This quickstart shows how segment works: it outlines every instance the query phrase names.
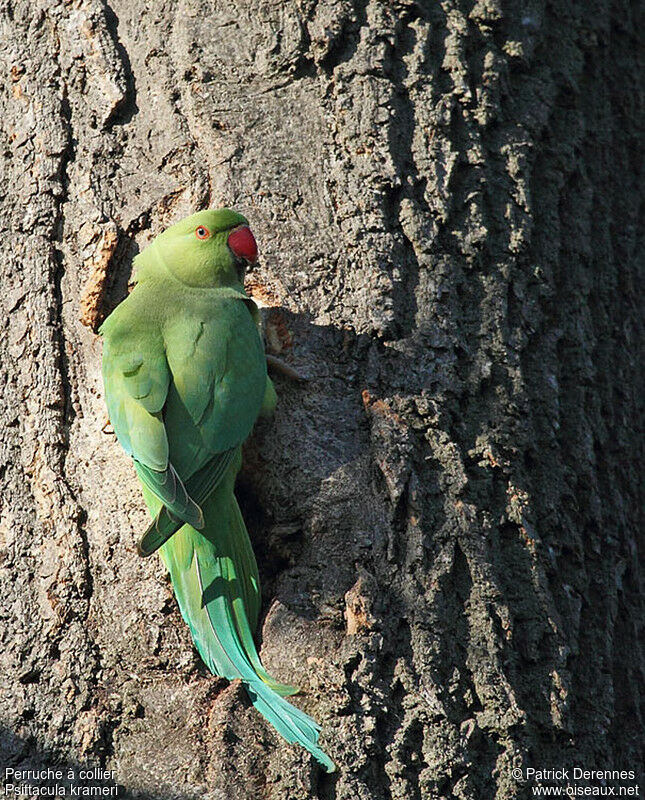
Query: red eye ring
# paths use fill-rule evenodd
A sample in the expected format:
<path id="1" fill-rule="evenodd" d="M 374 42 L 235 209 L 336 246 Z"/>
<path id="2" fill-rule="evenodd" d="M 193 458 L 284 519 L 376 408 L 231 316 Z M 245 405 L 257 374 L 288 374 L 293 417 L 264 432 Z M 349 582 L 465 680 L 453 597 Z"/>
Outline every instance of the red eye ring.
<path id="1" fill-rule="evenodd" d="M 198 239 L 203 240 L 210 238 L 210 231 L 204 226 L 200 226 L 195 229 L 195 234 Z"/>

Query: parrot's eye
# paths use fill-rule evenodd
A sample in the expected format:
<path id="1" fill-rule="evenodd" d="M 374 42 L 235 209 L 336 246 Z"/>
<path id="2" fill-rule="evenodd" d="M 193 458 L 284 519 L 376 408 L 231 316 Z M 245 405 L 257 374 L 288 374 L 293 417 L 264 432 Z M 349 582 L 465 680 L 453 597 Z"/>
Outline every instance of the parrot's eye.
<path id="1" fill-rule="evenodd" d="M 210 232 L 205 226 L 200 226 L 195 229 L 195 234 L 198 239 L 203 240 L 210 238 Z"/>

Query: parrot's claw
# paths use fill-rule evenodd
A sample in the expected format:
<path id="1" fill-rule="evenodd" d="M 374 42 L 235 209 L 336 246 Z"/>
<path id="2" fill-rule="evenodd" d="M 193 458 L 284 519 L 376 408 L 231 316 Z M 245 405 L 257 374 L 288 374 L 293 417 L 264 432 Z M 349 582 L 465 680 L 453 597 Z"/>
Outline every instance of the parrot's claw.
<path id="1" fill-rule="evenodd" d="M 309 380 L 308 378 L 304 376 L 295 369 L 282 360 L 270 354 L 266 354 L 266 359 L 268 367 L 269 367 L 290 379 L 301 382 L 305 382 Z"/>

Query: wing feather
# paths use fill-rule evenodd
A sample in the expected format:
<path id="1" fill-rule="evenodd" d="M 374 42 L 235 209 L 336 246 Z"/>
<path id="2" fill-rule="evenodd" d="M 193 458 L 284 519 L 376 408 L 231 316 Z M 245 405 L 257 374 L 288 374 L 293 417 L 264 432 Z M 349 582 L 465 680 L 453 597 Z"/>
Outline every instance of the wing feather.
<path id="1" fill-rule="evenodd" d="M 199 529 L 203 526 L 203 517 L 200 507 L 192 500 L 169 459 L 169 446 L 162 414 L 171 378 L 161 338 L 153 335 L 136 337 L 137 348 L 132 349 L 131 337 L 121 335 L 117 334 L 106 336 L 103 358 L 103 370 L 108 410 L 115 433 L 125 451 L 132 457 L 139 478 L 164 504 L 177 517 Z"/>

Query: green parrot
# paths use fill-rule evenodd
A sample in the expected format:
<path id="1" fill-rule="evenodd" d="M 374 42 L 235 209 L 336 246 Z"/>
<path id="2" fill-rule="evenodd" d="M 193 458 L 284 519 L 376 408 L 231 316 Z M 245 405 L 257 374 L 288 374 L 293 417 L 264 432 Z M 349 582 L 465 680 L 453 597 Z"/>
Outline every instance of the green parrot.
<path id="1" fill-rule="evenodd" d="M 257 244 L 244 216 L 226 208 L 201 211 L 168 228 L 135 258 L 135 288 L 103 323 L 103 376 L 109 416 L 119 442 L 132 459 L 153 521 L 138 545 L 141 556 L 158 550 L 171 578 L 178 604 L 202 659 L 215 675 L 242 680 L 253 704 L 287 741 L 303 745 L 329 773 L 336 768 L 317 743 L 320 728 L 314 720 L 283 698 L 298 691 L 271 678 L 261 664 L 253 639 L 260 609 L 260 594 L 257 564 L 233 488 L 241 463 L 241 447 L 259 415 L 272 413 L 276 400 L 259 331 L 257 307 L 244 291 L 244 269 L 257 260 Z"/>

